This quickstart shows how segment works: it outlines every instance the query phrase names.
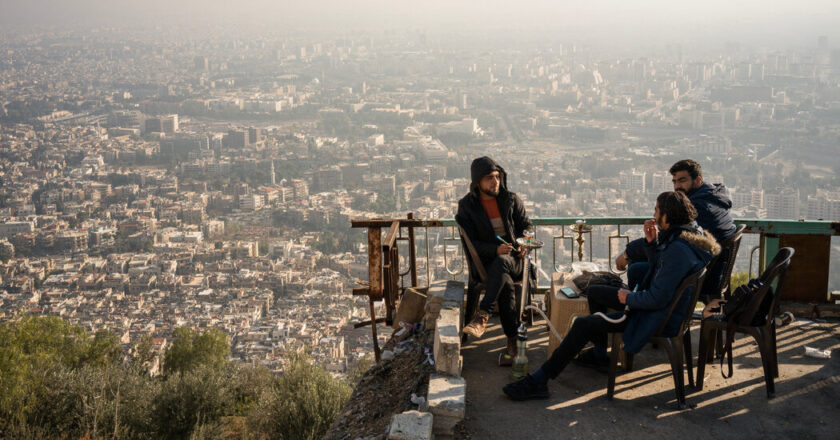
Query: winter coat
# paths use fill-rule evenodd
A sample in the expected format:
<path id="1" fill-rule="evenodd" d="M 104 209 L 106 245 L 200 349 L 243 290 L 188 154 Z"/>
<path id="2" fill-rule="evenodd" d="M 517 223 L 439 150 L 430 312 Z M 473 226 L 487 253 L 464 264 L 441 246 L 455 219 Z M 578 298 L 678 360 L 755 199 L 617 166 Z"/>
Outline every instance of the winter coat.
<path id="1" fill-rule="evenodd" d="M 624 350 L 630 353 L 638 353 L 660 327 L 668 312 L 668 308 L 678 287 L 685 277 L 694 273 L 705 267 L 714 256 L 720 252 L 720 246 L 711 234 L 693 224 L 672 227 L 660 233 L 656 240 L 650 243 L 646 243 L 645 248 L 650 266 L 641 286 L 641 290 L 628 294 L 626 303 L 629 307 L 628 323 L 623 333 Z M 686 313 L 692 313 L 688 309 L 692 292 L 690 288 L 680 299 L 664 328 L 662 336 L 668 337 L 675 336 Z"/>
<path id="2" fill-rule="evenodd" d="M 700 187 L 687 194 L 697 212 L 697 224 L 712 235 L 719 243 L 733 236 L 737 228 L 729 212 L 732 206 L 732 202 L 727 189 L 723 184 L 713 184 L 703 183 Z M 645 244 L 644 238 L 639 238 L 628 243 L 625 251 L 629 259 L 635 262 L 646 261 L 644 248 Z"/>
<path id="3" fill-rule="evenodd" d="M 727 189 L 723 184 L 712 184 L 704 183 L 699 187 L 688 194 L 690 200 L 697 211 L 698 215 L 696 220 L 700 227 L 707 231 L 720 242 L 732 237 L 737 229 L 730 214 L 730 210 L 732 206 L 732 202 Z"/>
<path id="4" fill-rule="evenodd" d="M 496 257 L 496 251 L 500 243 L 496 237 L 493 226 L 480 201 L 478 184 L 483 177 L 494 171 L 499 171 L 501 175 L 500 190 L 496 199 L 507 236 L 512 240 L 523 236 L 524 231 L 533 227 L 527 215 L 522 200 L 514 193 L 508 190 L 505 170 L 489 157 L 484 157 L 474 160 L 471 168 L 472 180 L 469 193 L 459 201 L 457 213 L 455 217 L 457 223 L 464 231 L 474 246 L 479 257 L 486 268 Z M 473 271 L 472 263 L 470 260 L 470 270 Z"/>

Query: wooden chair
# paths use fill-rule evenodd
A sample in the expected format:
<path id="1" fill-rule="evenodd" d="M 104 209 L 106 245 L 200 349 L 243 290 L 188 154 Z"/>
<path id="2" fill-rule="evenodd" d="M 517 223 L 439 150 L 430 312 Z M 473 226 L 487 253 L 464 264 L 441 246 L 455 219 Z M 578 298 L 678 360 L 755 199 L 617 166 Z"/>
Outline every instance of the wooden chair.
<path id="1" fill-rule="evenodd" d="M 761 286 L 748 303 L 746 310 L 736 324 L 734 331 L 752 336 L 758 345 L 764 371 L 767 395 L 768 399 L 775 397 L 775 389 L 774 378 L 778 378 L 778 365 L 775 324 L 774 319 L 778 304 L 779 290 L 783 284 L 786 271 L 790 265 L 791 259 L 794 254 L 794 249 L 787 247 L 781 249 L 767 267 L 760 277 Z M 711 350 L 711 342 L 717 339 L 719 334 L 727 329 L 728 322 L 711 319 L 704 319 L 701 323 L 700 340 L 699 344 L 697 378 L 697 388 L 702 389 L 707 356 L 707 352 Z M 754 320 L 760 311 L 760 307 L 766 295 L 772 295 L 772 300 L 765 316 L 760 317 L 761 325 L 753 325 Z M 773 288 L 774 280 L 776 285 L 775 291 Z"/>
<path id="2" fill-rule="evenodd" d="M 668 308 L 668 312 L 651 341 L 656 344 L 665 346 L 670 361 L 679 410 L 686 408 L 683 364 L 687 364 L 689 386 L 694 386 L 692 366 L 690 326 L 693 311 L 698 300 L 706 274 L 706 267 L 685 277 L 678 287 Z M 610 362 L 607 395 L 608 400 L 613 400 L 618 360 L 622 345 L 622 333 L 609 333 L 611 339 Z M 691 296 L 685 314 L 678 330 L 674 336 L 664 336 L 663 332 L 681 298 L 690 291 Z M 624 366 L 626 371 L 632 371 L 633 354 L 624 353 L 626 358 Z"/>

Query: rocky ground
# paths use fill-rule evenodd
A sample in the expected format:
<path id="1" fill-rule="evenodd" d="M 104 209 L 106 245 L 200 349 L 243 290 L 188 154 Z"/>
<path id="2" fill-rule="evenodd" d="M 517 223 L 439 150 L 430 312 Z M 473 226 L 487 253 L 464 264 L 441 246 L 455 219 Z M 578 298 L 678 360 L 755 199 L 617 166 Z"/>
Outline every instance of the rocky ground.
<path id="1" fill-rule="evenodd" d="M 425 397 L 428 385 L 428 376 L 435 369 L 428 361 L 426 350 L 432 348 L 432 332 L 424 332 L 404 339 L 392 338 L 383 348 L 383 360 L 366 372 L 339 416 L 323 439 L 328 440 L 385 439 L 392 415 L 413 409 L 418 409 L 419 405 L 411 402 L 412 394 Z M 393 359 L 385 359 L 390 357 L 389 353 L 393 353 Z"/>

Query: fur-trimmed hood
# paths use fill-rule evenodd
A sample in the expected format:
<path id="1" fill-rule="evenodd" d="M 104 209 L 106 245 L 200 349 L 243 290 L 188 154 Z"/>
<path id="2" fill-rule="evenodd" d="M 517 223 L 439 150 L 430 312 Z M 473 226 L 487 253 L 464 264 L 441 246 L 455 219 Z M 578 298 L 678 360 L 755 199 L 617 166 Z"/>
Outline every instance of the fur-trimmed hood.
<path id="1" fill-rule="evenodd" d="M 699 248 L 707 251 L 714 256 L 718 255 L 721 251 L 721 246 L 713 236 L 707 231 L 700 229 L 696 231 L 683 230 L 679 237 L 688 243 Z"/>

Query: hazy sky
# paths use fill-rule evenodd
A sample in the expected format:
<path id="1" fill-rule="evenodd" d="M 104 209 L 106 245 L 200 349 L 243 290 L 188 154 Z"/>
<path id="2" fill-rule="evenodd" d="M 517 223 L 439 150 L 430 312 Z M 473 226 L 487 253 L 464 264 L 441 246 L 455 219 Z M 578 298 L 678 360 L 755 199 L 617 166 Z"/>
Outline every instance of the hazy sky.
<path id="1" fill-rule="evenodd" d="M 0 0 L 0 23 L 6 26 L 17 26 L 22 24 L 81 25 L 124 24 L 134 22 L 167 25 L 181 22 L 251 26 L 272 26 L 300 30 L 344 30 L 423 29 L 431 33 L 448 31 L 521 30 L 545 33 L 547 37 L 573 39 L 603 43 L 611 41 L 644 44 L 695 41 L 740 41 L 755 45 L 814 45 L 817 35 L 828 35 L 833 47 L 840 47 L 840 0 L 763 1 L 757 0 L 553 0 L 309 0 L 293 2 L 277 0 Z"/>

